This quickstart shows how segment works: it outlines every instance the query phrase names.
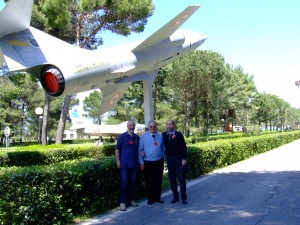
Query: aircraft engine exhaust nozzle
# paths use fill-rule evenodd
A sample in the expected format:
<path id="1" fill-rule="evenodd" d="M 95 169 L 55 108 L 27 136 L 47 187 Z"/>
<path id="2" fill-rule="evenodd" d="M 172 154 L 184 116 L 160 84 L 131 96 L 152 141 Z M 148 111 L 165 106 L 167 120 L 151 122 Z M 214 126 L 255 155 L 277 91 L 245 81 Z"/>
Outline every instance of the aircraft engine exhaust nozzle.
<path id="1" fill-rule="evenodd" d="M 43 87 L 48 94 L 52 96 L 59 96 L 64 92 L 65 86 L 65 80 L 60 70 L 57 68 L 53 66 L 49 66 L 47 67 L 46 67 L 41 75 L 41 76 L 40 80 Z"/>

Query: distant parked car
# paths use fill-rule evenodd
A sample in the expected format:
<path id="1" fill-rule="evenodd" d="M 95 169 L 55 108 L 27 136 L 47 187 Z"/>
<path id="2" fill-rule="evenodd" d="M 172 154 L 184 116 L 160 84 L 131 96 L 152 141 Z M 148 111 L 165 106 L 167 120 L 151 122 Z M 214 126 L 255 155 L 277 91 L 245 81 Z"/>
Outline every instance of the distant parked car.
<path id="1" fill-rule="evenodd" d="M 235 132 L 243 132 L 243 127 L 241 126 L 233 126 L 233 127 L 232 131 Z"/>

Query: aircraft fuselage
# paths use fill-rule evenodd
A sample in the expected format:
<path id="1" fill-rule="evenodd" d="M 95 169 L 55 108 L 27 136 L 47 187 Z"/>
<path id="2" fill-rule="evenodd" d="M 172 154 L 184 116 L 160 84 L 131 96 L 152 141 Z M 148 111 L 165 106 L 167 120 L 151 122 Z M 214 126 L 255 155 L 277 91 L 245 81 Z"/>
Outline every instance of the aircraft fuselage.
<path id="1" fill-rule="evenodd" d="M 110 49 L 101 49 L 92 51 L 93 57 L 91 57 L 87 60 L 81 58 L 80 63 L 73 65 L 73 71 L 69 75 L 65 73 L 64 74 L 67 85 L 64 94 L 76 93 L 99 88 L 102 88 L 106 86 L 111 82 L 133 81 L 142 80 L 144 73 L 148 73 L 150 71 L 156 70 L 169 63 L 200 46 L 205 41 L 207 37 L 204 35 L 190 31 L 182 31 L 178 30 L 171 37 L 160 42 L 145 51 L 132 51 L 131 45 L 112 48 Z"/>

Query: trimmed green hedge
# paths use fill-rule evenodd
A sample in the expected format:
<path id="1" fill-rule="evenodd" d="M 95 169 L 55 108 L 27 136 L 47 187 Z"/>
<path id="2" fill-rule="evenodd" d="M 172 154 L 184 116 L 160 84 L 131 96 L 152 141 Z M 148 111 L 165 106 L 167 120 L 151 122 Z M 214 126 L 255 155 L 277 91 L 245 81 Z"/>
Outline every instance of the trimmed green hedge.
<path id="1" fill-rule="evenodd" d="M 237 138 L 253 136 L 253 134 L 251 133 L 247 133 L 237 132 L 235 133 L 227 133 L 217 134 L 202 136 L 191 136 L 185 139 L 187 144 L 194 144 L 199 142 L 203 142 L 228 139 L 233 139 Z M 259 134 L 255 134 L 255 136 L 273 135 L 274 134 L 283 133 L 279 131 L 264 131 L 262 132 L 257 133 Z"/>
<path id="2" fill-rule="evenodd" d="M 93 143 L 99 139 L 94 139 L 86 138 L 84 139 L 75 139 L 63 140 L 62 142 L 65 144 L 78 144 L 89 143 Z M 20 146 L 26 146 L 37 145 L 38 143 L 38 141 L 36 140 L 27 141 L 23 141 L 21 142 L 13 138 L 11 140 L 10 146 L 15 146 L 13 147 Z M 48 142 L 48 144 L 52 144 L 56 141 L 55 140 L 51 140 L 53 141 Z M 2 144 L 1 142 L 0 147 Z M 3 145 L 4 147 L 4 144 Z"/>
<path id="3" fill-rule="evenodd" d="M 217 141 L 200 143 L 188 146 L 188 173 L 187 177 L 194 178 L 206 173 L 213 171 L 215 169 L 223 167 L 237 162 L 261 153 L 265 152 L 283 145 L 300 138 L 300 131 L 295 131 L 293 132 L 288 132 L 264 135 L 264 136 L 245 137 L 236 139 L 222 140 Z"/>
<path id="4" fill-rule="evenodd" d="M 0 224 L 65 224 L 72 221 L 75 216 L 82 215 L 96 215 L 95 214 L 117 206 L 119 194 L 119 178 L 118 171 L 115 166 L 115 161 L 114 157 L 105 157 L 99 160 L 85 160 L 64 162 L 49 166 L 38 166 L 19 168 L 14 167 L 0 170 Z M 144 196 L 145 191 L 141 177 L 139 173 L 138 182 L 139 192 L 138 196 Z"/>
<path id="5" fill-rule="evenodd" d="M 115 149 L 115 144 L 107 144 L 109 145 L 95 146 L 66 146 L 60 145 L 55 148 L 51 149 L 51 145 L 46 147 L 44 146 L 38 146 L 26 147 L 30 150 L 22 150 L 22 149 L 14 151 L 9 151 L 8 153 L 4 152 L 0 152 L 0 167 L 10 166 L 23 166 L 44 165 L 51 164 L 68 160 L 78 159 L 87 157 L 88 158 L 99 158 L 105 156 L 110 156 L 114 155 Z M 44 148 L 39 150 L 36 148 Z"/>
<path id="6" fill-rule="evenodd" d="M 0 171 L 0 224 L 65 224 L 72 221 L 76 216 L 84 215 L 91 216 L 108 209 L 117 206 L 118 202 L 119 188 L 119 182 L 118 171 L 115 166 L 115 160 L 112 156 L 93 160 L 89 159 L 73 161 L 67 161 L 45 166 L 18 167 L 2 168 Z M 194 145 L 188 146 L 188 164 L 189 168 L 188 175 L 189 178 L 194 178 L 218 168 L 225 166 L 266 151 L 300 138 L 300 132 L 290 132 L 280 134 L 236 139 L 202 143 Z M 141 173 L 139 173 L 138 184 L 138 196 L 145 196 Z"/>
<path id="7" fill-rule="evenodd" d="M 186 138 L 186 143 L 189 144 L 194 144 L 199 142 L 216 141 L 214 140 L 228 139 L 239 138 L 245 135 L 243 134 L 245 133 L 226 133 L 222 134 L 218 134 L 203 136 L 193 136 Z"/>

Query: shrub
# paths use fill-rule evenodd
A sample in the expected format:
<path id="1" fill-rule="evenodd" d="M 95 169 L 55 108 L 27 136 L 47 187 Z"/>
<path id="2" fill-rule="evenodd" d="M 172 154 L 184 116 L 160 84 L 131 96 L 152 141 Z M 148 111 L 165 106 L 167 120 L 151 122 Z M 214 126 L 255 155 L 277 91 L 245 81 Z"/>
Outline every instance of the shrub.
<path id="1" fill-rule="evenodd" d="M 118 204 L 119 190 L 119 173 L 115 166 L 115 161 L 114 157 L 105 157 L 99 160 L 92 160 L 88 159 L 82 160 L 64 162 L 49 166 L 37 166 L 20 168 L 13 167 L 0 170 L 0 220 L 2 224 L 64 224 L 71 221 L 76 216 L 83 215 L 93 215 L 116 206 Z M 145 197 L 145 191 L 142 180 L 141 174 L 138 175 L 138 191 L 137 195 L 141 197 Z"/>
<path id="2" fill-rule="evenodd" d="M 0 167 L 9 166 L 25 166 L 42 165 L 51 164 L 63 161 L 68 160 L 78 159 L 86 157 L 91 158 L 100 158 L 104 156 L 109 156 L 114 155 L 115 145 L 113 144 L 107 144 L 109 145 L 97 146 L 72 146 L 58 145 L 51 148 L 48 146 L 40 146 L 40 145 L 28 147 L 28 150 L 23 150 L 27 148 L 22 147 L 15 151 L 3 152 L 0 153 Z"/>
<path id="3" fill-rule="evenodd" d="M 103 150 L 102 150 L 104 155 L 107 156 L 113 156 L 115 155 L 116 145 L 117 144 L 105 144 L 107 145 L 103 145 Z"/>
<path id="4" fill-rule="evenodd" d="M 192 145 L 188 146 L 188 171 L 187 177 L 194 178 L 206 173 L 211 172 L 212 170 L 226 166 L 248 158 L 257 154 L 265 152 L 300 138 L 300 131 L 283 133 L 270 134 L 261 136 L 249 137 L 245 137 L 237 139 L 232 139 L 209 142 L 199 143 Z"/>

